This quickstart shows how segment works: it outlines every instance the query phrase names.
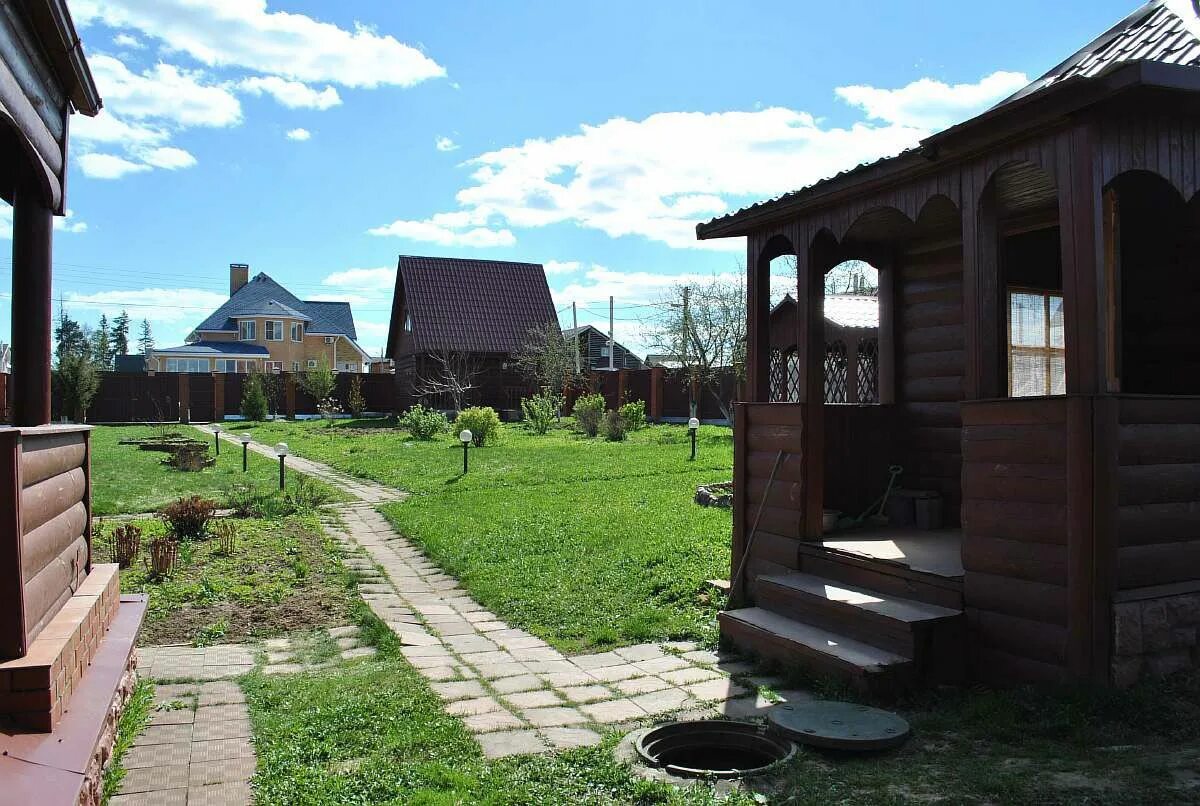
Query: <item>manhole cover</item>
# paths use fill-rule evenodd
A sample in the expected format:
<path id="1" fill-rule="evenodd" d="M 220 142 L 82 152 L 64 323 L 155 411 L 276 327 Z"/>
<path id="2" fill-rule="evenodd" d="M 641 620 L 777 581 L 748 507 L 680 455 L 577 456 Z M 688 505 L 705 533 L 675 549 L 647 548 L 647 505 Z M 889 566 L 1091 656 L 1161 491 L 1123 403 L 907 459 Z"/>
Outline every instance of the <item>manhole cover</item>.
<path id="1" fill-rule="evenodd" d="M 906 740 L 910 732 L 909 723 L 897 714 L 858 704 L 832 701 L 775 705 L 768 713 L 768 720 L 773 727 L 785 736 L 799 743 L 821 748 L 854 751 L 872 751 L 898 746 Z"/>
<path id="2" fill-rule="evenodd" d="M 675 776 L 723 779 L 759 774 L 791 757 L 796 752 L 792 742 L 768 735 L 763 727 L 740 722 L 717 720 L 698 720 L 669 723 L 647 731 L 638 737 L 634 747 L 645 764 L 663 769 Z"/>

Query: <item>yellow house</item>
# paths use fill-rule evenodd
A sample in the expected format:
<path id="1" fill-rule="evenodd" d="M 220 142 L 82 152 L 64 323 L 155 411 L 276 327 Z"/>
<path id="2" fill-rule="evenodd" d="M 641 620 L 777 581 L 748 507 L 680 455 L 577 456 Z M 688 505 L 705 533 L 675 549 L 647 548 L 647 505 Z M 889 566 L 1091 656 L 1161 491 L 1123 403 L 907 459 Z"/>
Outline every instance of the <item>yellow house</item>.
<path id="1" fill-rule="evenodd" d="M 148 370 L 167 372 L 298 372 L 318 366 L 322 357 L 338 372 L 362 372 L 370 356 L 357 344 L 353 316 L 348 302 L 301 301 L 263 272 L 249 279 L 249 265 L 230 264 L 230 298 L 194 329 L 183 346 L 152 349 L 147 358 Z"/>

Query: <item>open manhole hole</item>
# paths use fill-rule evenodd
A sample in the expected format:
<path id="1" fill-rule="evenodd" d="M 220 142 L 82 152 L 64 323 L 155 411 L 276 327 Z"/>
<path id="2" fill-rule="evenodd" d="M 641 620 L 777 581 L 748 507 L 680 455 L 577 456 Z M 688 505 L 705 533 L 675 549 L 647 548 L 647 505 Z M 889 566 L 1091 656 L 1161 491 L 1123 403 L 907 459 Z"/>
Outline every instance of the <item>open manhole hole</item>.
<path id="1" fill-rule="evenodd" d="M 637 753 L 646 764 L 662 769 L 672 775 L 684 777 L 728 779 L 759 774 L 779 763 L 789 760 L 796 752 L 794 743 L 769 735 L 763 727 L 739 722 L 716 720 L 699 720 L 670 723 L 648 730 L 637 738 L 635 745 Z"/>

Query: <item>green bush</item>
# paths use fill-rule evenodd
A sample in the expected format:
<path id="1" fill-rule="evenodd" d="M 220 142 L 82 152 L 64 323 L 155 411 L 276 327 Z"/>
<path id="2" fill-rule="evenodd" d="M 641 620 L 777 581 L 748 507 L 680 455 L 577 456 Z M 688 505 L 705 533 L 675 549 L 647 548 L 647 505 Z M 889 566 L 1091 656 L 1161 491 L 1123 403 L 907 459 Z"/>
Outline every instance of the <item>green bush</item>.
<path id="1" fill-rule="evenodd" d="M 160 514 L 169 529 L 171 534 L 179 538 L 198 538 L 204 533 L 206 525 L 216 512 L 216 503 L 197 495 L 177 499 L 163 508 Z"/>
<path id="2" fill-rule="evenodd" d="M 241 414 L 249 421 L 259 422 L 266 419 L 268 410 L 268 402 L 263 377 L 255 372 L 244 377 L 241 404 Z"/>
<path id="3" fill-rule="evenodd" d="M 406 428 L 415 439 L 424 440 L 430 440 L 439 434 L 448 431 L 449 424 L 445 416 L 440 412 L 426 407 L 419 403 L 412 406 L 399 418 L 398 422 L 402 427 Z"/>
<path id="4" fill-rule="evenodd" d="M 605 409 L 605 400 L 602 394 L 590 394 L 579 397 L 575 402 L 573 412 L 578 426 L 587 436 L 592 437 L 597 435 Z"/>
<path id="5" fill-rule="evenodd" d="M 625 421 L 629 430 L 638 430 L 646 426 L 646 417 L 645 402 L 641 400 L 637 400 L 628 402 L 620 406 L 618 410 L 620 415 Z"/>
<path id="6" fill-rule="evenodd" d="M 500 420 L 496 411 L 490 407 L 471 407 L 460 412 L 456 421 L 456 429 L 469 429 L 472 434 L 472 442 L 477 447 L 483 447 L 490 438 L 493 442 L 499 436 Z"/>
<path id="7" fill-rule="evenodd" d="M 610 441 L 625 441 L 629 428 L 627 422 L 619 411 L 613 410 L 609 410 L 605 415 L 603 420 L 605 437 Z"/>
<path id="8" fill-rule="evenodd" d="M 557 395 L 546 393 L 521 400 L 521 407 L 527 427 L 535 434 L 544 435 L 550 430 L 557 418 L 562 404 L 562 398 Z"/>

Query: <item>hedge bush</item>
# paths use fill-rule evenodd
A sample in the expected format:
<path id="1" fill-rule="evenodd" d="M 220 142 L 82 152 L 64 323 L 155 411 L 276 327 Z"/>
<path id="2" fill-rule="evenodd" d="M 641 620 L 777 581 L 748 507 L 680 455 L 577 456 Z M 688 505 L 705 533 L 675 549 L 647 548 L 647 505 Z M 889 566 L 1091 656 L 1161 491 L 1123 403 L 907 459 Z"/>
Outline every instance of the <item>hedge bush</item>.
<path id="1" fill-rule="evenodd" d="M 408 430 L 415 439 L 422 440 L 430 440 L 439 434 L 446 432 L 449 428 L 448 420 L 441 412 L 428 408 L 418 403 L 409 408 L 398 420 L 399 424 Z"/>
<path id="2" fill-rule="evenodd" d="M 578 426 L 587 436 L 592 437 L 597 435 L 605 409 L 605 400 L 602 394 L 590 394 L 579 397 L 575 402 L 573 412 Z"/>
<path id="3" fill-rule="evenodd" d="M 472 442 L 477 447 L 482 447 L 490 440 L 494 441 L 498 437 L 500 426 L 500 420 L 496 411 L 490 407 L 471 407 L 461 411 L 456 420 L 456 429 L 469 429 L 472 434 Z"/>

